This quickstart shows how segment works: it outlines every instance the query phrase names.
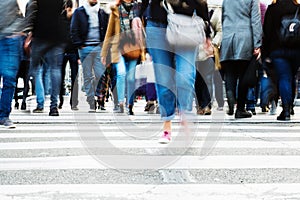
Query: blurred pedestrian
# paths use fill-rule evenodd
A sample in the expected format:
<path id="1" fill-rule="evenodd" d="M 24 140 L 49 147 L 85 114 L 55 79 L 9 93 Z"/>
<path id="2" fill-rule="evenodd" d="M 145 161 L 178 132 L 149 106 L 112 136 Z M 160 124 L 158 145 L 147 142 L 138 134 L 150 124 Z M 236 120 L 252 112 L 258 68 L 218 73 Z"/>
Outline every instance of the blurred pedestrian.
<path id="1" fill-rule="evenodd" d="M 102 47 L 101 43 L 105 40 L 104 39 L 106 32 L 108 21 L 108 14 L 102 9 L 100 7 L 98 0 L 86 0 L 82 6 L 76 9 L 73 15 L 71 22 L 71 33 L 72 41 L 74 46 L 79 49 L 79 54 L 82 65 L 83 78 L 84 84 L 84 89 L 87 97 L 86 101 L 88 102 L 89 106 L 89 112 L 96 112 L 96 100 L 95 93 L 97 85 L 101 77 L 105 70 L 105 66 L 101 62 L 101 55 Z"/>
<path id="2" fill-rule="evenodd" d="M 260 15 L 259 0 L 250 0 L 238 1 L 224 0 L 222 6 L 222 40 L 220 52 L 221 53 L 220 60 L 225 72 L 225 78 L 226 92 L 229 109 L 227 113 L 229 115 L 234 115 L 234 105 L 237 98 L 237 108 L 235 114 L 235 118 L 246 118 L 253 117 L 251 113 L 245 110 L 246 96 L 247 96 L 248 86 L 242 84 L 244 75 L 252 57 L 256 55 L 257 59 L 260 57 L 260 48 L 262 44 L 262 28 Z"/>
<path id="3" fill-rule="evenodd" d="M 282 103 L 282 111 L 276 120 L 290 120 L 291 110 L 293 103 L 294 98 L 293 98 L 295 91 L 293 91 L 295 82 L 295 76 L 299 67 L 300 59 L 300 37 L 296 42 L 288 43 L 282 40 L 279 34 L 281 27 L 281 22 L 282 18 L 287 16 L 294 17 L 299 10 L 299 6 L 300 2 L 295 0 L 278 0 L 269 5 L 265 14 L 264 27 L 263 25 L 264 35 L 264 45 L 263 52 L 266 63 L 271 63 L 275 70 L 277 75 L 279 91 Z M 296 27 L 290 27 L 291 30 Z"/>
<path id="4" fill-rule="evenodd" d="M 20 54 L 22 47 L 23 42 L 22 37 L 24 29 L 25 22 L 16 0 L 6 0 L 0 2 L 0 67 L 0 81 L 2 81 L 2 88 L 0 88 L 0 126 L 4 126 L 6 128 L 15 128 L 15 126 L 9 117 L 11 112 L 11 105 L 16 85 L 16 79 L 20 62 Z"/>

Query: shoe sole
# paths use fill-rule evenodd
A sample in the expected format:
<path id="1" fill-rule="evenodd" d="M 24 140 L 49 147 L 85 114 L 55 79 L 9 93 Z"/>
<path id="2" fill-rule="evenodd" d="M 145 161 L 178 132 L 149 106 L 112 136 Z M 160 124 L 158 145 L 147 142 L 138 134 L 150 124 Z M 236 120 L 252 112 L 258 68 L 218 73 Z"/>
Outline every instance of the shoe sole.
<path id="1" fill-rule="evenodd" d="M 158 143 L 163 144 L 169 144 L 170 142 L 171 141 L 165 138 L 160 138 L 158 141 Z"/>
<path id="2" fill-rule="evenodd" d="M 7 126 L 2 125 L 0 126 L 1 128 L 10 129 L 15 129 L 17 127 L 15 125 Z"/>

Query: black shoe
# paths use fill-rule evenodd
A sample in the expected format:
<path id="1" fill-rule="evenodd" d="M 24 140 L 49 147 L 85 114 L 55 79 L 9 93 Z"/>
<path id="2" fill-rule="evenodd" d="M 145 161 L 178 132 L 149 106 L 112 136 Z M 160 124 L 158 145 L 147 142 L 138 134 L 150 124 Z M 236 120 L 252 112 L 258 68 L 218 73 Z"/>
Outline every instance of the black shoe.
<path id="1" fill-rule="evenodd" d="M 236 110 L 235 117 L 235 118 L 239 119 L 240 118 L 251 118 L 252 116 L 253 115 L 249 112 L 245 110 Z"/>
<path id="2" fill-rule="evenodd" d="M 286 114 L 283 110 L 277 118 L 277 120 L 283 121 L 287 121 L 290 120 L 290 115 Z"/>
<path id="3" fill-rule="evenodd" d="M 228 115 L 233 115 L 234 113 L 234 109 L 235 99 L 233 93 L 230 91 L 228 91 L 227 94 L 227 101 L 229 109 L 227 112 Z"/>
<path id="4" fill-rule="evenodd" d="M 51 108 L 49 114 L 49 116 L 59 116 L 59 113 L 57 108 L 55 107 L 53 108 Z"/>
<path id="5" fill-rule="evenodd" d="M 129 115 L 134 115 L 133 108 L 132 104 L 131 106 L 130 104 L 129 106 L 128 109 L 129 107 L 128 114 Z"/>
<path id="6" fill-rule="evenodd" d="M 291 108 L 289 105 L 283 105 L 283 107 L 282 105 L 283 109 L 279 116 L 278 115 L 277 120 L 287 121 L 290 120 L 290 116 Z"/>
<path id="7" fill-rule="evenodd" d="M 21 106 L 21 110 L 26 110 L 26 103 L 22 102 Z"/>
<path id="8" fill-rule="evenodd" d="M 19 109 L 19 103 L 17 102 L 15 102 L 15 107 L 14 105 L 15 109 Z"/>
<path id="9" fill-rule="evenodd" d="M 295 114 L 294 110 L 294 106 L 291 106 L 290 113 L 290 115 L 294 115 Z"/>
<path id="10" fill-rule="evenodd" d="M 60 102 L 58 106 L 58 109 L 62 109 L 63 103 L 64 102 Z"/>

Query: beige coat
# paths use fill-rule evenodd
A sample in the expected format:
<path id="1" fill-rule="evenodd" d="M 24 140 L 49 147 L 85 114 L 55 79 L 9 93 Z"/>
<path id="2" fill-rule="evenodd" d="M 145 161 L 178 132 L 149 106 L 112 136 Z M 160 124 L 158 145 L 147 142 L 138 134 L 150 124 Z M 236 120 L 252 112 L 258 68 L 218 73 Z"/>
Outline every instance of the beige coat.
<path id="1" fill-rule="evenodd" d="M 119 10 L 117 5 L 114 5 L 110 7 L 112 11 L 109 18 L 108 26 L 104 41 L 103 43 L 101 56 L 105 58 L 106 58 L 110 50 L 111 56 L 111 63 L 118 63 L 120 58 L 119 43 L 121 30 L 120 23 L 120 15 Z M 141 48 L 142 49 L 141 56 L 141 60 L 144 61 L 146 52 L 145 49 L 145 45 L 142 45 Z"/>

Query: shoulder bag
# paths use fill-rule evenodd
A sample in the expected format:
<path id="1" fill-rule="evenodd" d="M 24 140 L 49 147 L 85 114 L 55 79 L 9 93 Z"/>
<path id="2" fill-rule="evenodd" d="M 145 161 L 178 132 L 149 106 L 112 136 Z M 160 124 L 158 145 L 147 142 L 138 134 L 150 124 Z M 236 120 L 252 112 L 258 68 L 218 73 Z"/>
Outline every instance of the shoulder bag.
<path id="1" fill-rule="evenodd" d="M 204 43 L 206 39 L 205 28 L 206 27 L 205 23 L 201 17 L 197 16 L 195 12 L 194 12 L 193 16 L 186 16 L 188 15 L 174 13 L 174 12 L 170 4 L 165 0 L 163 0 L 163 6 L 167 12 L 167 19 L 168 23 L 166 31 L 166 38 L 168 42 L 172 45 L 184 47 L 196 47 L 199 45 Z"/>

